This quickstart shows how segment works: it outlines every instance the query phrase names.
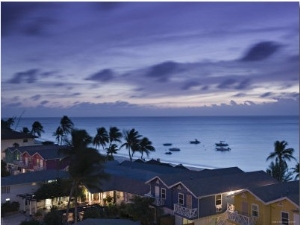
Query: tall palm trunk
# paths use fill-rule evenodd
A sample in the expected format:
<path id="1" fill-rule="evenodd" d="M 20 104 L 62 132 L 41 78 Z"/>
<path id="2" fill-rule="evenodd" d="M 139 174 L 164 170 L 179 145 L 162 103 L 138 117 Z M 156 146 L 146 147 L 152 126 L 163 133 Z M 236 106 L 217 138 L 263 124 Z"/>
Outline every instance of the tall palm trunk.
<path id="1" fill-rule="evenodd" d="M 130 148 L 128 150 L 130 161 L 132 161 L 132 158 Z"/>
<path id="2" fill-rule="evenodd" d="M 74 211 L 75 217 L 74 215 L 75 224 L 77 224 L 78 213 L 77 210 L 78 212 L 77 203 L 77 198 L 78 188 L 78 184 L 76 184 L 75 189 L 75 204 L 74 208 L 75 206 Z"/>
<path id="3" fill-rule="evenodd" d="M 76 181 L 75 183 L 75 179 L 72 184 L 72 186 L 70 192 L 67 206 L 66 215 L 66 219 L 67 221 L 66 221 L 68 225 L 68 217 L 70 208 L 70 203 L 74 190 Z"/>

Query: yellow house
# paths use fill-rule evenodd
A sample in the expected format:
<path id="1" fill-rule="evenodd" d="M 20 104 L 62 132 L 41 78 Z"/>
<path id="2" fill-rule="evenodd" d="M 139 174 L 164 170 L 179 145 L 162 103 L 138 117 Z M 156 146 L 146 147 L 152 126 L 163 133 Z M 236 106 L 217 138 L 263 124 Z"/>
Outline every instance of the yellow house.
<path id="1" fill-rule="evenodd" d="M 261 225 L 288 224 L 299 225 L 299 181 L 293 181 L 291 182 L 283 182 L 269 185 L 265 186 L 255 187 L 246 189 L 240 192 L 234 196 L 234 204 L 229 206 L 228 207 L 228 216 L 227 221 L 233 224 L 248 225 Z"/>

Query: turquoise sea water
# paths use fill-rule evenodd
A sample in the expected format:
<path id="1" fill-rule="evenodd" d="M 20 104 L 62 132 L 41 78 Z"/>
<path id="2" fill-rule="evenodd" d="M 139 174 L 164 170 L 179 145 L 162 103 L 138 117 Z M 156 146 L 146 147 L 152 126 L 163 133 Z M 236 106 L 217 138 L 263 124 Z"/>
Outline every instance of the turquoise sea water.
<path id="1" fill-rule="evenodd" d="M 168 162 L 179 163 L 189 166 L 203 166 L 209 168 L 216 168 L 237 166 L 245 171 L 264 170 L 267 168 L 270 162 L 266 162 L 267 155 L 274 150 L 274 142 L 284 140 L 288 142 L 288 147 L 295 149 L 295 156 L 299 161 L 299 120 L 298 116 L 239 116 L 235 117 L 87 117 L 70 117 L 77 129 L 84 129 L 93 137 L 96 133 L 97 127 L 104 127 L 107 129 L 112 126 L 116 126 L 121 130 L 126 130 L 134 128 L 142 135 L 149 138 L 157 150 L 149 155 L 149 159 L 153 158 Z M 24 127 L 30 128 L 34 121 L 39 121 L 43 126 L 45 131 L 42 135 L 41 139 L 55 141 L 53 133 L 59 125 L 61 117 L 57 118 L 22 118 L 14 124 L 13 128 L 19 131 Z M 220 152 L 215 150 L 215 143 L 222 140 L 228 142 L 232 150 L 228 152 Z M 164 154 L 170 148 L 162 145 L 167 142 L 172 143 L 172 147 L 180 148 L 182 150 L 171 155 Z M 127 157 L 128 154 L 126 149 L 120 149 L 118 155 Z M 202 142 L 197 145 L 189 143 L 196 138 Z M 296 163 L 292 161 L 289 167 L 294 167 Z M 137 153 L 134 157 L 139 158 L 141 154 Z"/>

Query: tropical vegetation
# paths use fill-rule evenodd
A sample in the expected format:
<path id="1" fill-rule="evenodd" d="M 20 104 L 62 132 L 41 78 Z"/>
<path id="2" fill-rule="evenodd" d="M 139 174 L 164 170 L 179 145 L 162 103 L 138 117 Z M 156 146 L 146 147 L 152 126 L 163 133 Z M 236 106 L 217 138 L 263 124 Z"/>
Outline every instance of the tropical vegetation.
<path id="1" fill-rule="evenodd" d="M 63 149 L 62 154 L 66 157 L 68 157 L 70 161 L 69 168 L 69 174 L 72 181 L 72 184 L 69 195 L 69 199 L 67 209 L 67 216 L 70 208 L 70 202 L 73 196 L 74 197 L 75 209 L 75 223 L 77 223 L 77 199 L 79 188 L 82 184 L 90 188 L 101 188 L 101 181 L 108 178 L 108 174 L 104 172 L 103 164 L 105 161 L 105 157 L 100 154 L 97 149 L 92 148 L 88 147 L 92 142 L 92 137 L 84 130 L 73 129 L 71 132 L 71 140 L 65 140 L 70 147 L 71 148 Z"/>
<path id="2" fill-rule="evenodd" d="M 287 161 L 296 160 L 294 156 L 293 157 L 294 149 L 292 148 L 287 148 L 288 143 L 285 141 L 275 141 L 274 146 L 274 151 L 270 153 L 266 160 L 274 159 L 275 160 L 270 163 L 269 167 L 266 171 L 266 172 L 279 181 L 283 182 L 292 180 L 292 178 L 293 172 L 290 171 L 288 167 Z"/>

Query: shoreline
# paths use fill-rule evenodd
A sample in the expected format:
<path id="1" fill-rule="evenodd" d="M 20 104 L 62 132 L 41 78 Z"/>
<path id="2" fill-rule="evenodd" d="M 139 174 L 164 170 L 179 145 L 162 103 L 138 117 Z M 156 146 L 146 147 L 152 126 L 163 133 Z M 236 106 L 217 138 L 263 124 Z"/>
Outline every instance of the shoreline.
<path id="1" fill-rule="evenodd" d="M 168 163 L 173 166 L 180 165 L 182 165 L 187 168 L 191 170 L 198 171 L 200 171 L 206 169 L 217 169 L 217 167 L 211 167 L 203 165 L 193 165 L 182 163 L 176 163 L 168 161 L 166 161 L 158 159 L 160 162 L 164 163 Z M 129 157 L 117 155 L 114 155 L 114 160 L 119 161 L 117 162 L 122 163 L 124 161 L 128 161 L 130 160 Z M 133 160 L 133 161 L 141 158 L 134 157 Z M 157 160 L 157 159 L 152 158 L 152 159 Z M 151 160 L 150 158 L 149 160 L 145 160 L 147 161 Z"/>

